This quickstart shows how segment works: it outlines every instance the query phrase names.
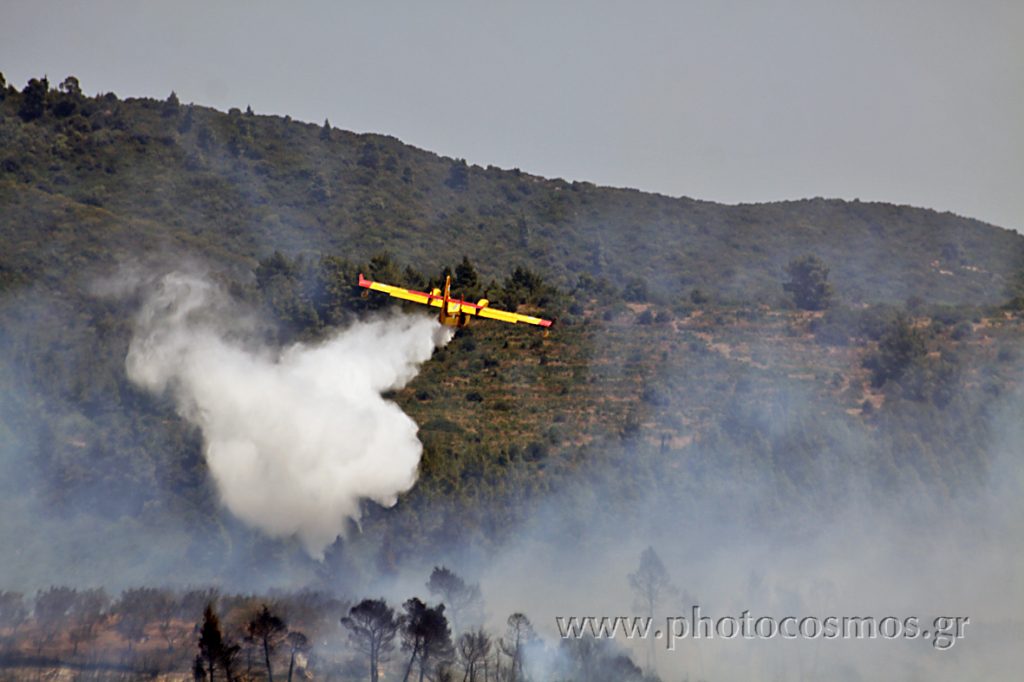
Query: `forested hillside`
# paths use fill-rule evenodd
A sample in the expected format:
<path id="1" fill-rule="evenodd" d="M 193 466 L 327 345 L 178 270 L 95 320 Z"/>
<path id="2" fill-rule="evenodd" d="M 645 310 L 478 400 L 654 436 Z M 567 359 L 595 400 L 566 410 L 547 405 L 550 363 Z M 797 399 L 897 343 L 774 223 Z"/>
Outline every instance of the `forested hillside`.
<path id="1" fill-rule="evenodd" d="M 734 207 L 533 176 L 521 171 L 469 166 L 379 135 L 367 135 L 234 109 L 226 113 L 182 102 L 86 95 L 70 76 L 55 89 L 43 78 L 19 90 L 0 81 L 0 481 L 0 538 L 24 540 L 24 549 L 3 557 L 6 588 L 28 591 L 60 582 L 119 589 L 152 581 L 265 589 L 278 577 L 345 594 L 410 564 L 496 551 L 553 504 L 566 513 L 549 530 L 557 538 L 577 537 L 583 524 L 646 522 L 650 506 L 670 502 L 681 520 L 708 500 L 755 484 L 762 493 L 744 509 L 754 527 L 780 525 L 794 533 L 840 509 L 839 500 L 882 500 L 906 490 L 930 510 L 983 485 L 1005 436 L 995 425 L 1019 390 L 1024 319 L 1021 313 L 1024 236 L 973 220 L 920 208 L 822 199 Z M 418 484 L 391 509 L 367 503 L 360 527 L 315 562 L 289 540 L 269 540 L 224 512 L 209 479 L 200 433 L 176 414 L 171 398 L 151 396 L 127 380 L 124 365 L 140 295 L 110 296 L 110 280 L 126 270 L 161 272 L 198 268 L 229 292 L 239 311 L 259 317 L 265 344 L 317 343 L 350 321 L 393 305 L 382 297 L 360 298 L 356 274 L 424 289 L 451 272 L 458 294 L 558 318 L 552 333 L 483 322 L 460 331 L 407 386 L 389 396 L 418 423 L 424 448 Z M 200 614 L 167 608 L 167 631 L 181 638 Z M 40 620 L 29 630 L 64 657 L 73 641 L 49 636 Z"/>
<path id="2" fill-rule="evenodd" d="M 346 319 L 385 302 L 359 299 L 352 284 L 359 269 L 387 281 L 425 288 L 448 266 L 460 291 L 510 307 L 530 305 L 560 319 L 558 332 L 546 340 L 527 331 L 482 325 L 462 333 L 398 399 L 420 424 L 427 447 L 423 483 L 413 497 L 473 498 L 550 484 L 563 472 L 622 437 L 644 443 L 675 460 L 731 440 L 742 451 L 772 453 L 778 472 L 800 472 L 822 434 L 802 435 L 809 442 L 778 444 L 759 431 L 756 412 L 781 399 L 824 400 L 833 417 L 807 428 L 851 430 L 897 447 L 901 410 L 876 410 L 900 380 L 899 403 L 927 404 L 944 436 L 976 448 L 973 414 L 1011 378 L 978 364 L 997 357 L 1013 367 L 1015 321 L 979 307 L 1005 301 L 1024 253 L 1024 237 L 977 222 L 921 209 L 823 200 L 731 207 L 467 166 L 381 136 L 363 135 L 235 110 L 226 114 L 178 102 L 85 96 L 70 76 L 55 90 L 42 80 L 3 89 L 0 232 L 7 395 L 37 396 L 5 404 L 9 419 L 22 421 L 47 498 L 74 508 L 72 489 L 111 485 L 121 493 L 101 496 L 103 510 L 114 515 L 171 505 L 183 513 L 212 514 L 195 435 L 165 417 L 168 408 L 126 384 L 122 365 L 136 302 L 95 296 L 94 281 L 128 262 L 162 270 L 198 262 L 217 271 L 243 304 L 263 309 L 275 321 L 274 342 L 318 338 Z M 783 287 L 786 262 L 808 251 L 821 259 L 834 292 L 828 312 L 800 313 Z M 903 463 L 953 483 L 976 458 L 929 446 Z M 915 337 L 896 362 L 915 369 L 869 372 L 870 354 L 901 325 Z M 118 463 L 109 467 L 81 466 L 82 454 Z M 887 477 L 892 464 L 882 461 L 875 472 Z M 503 505 L 480 503 L 489 516 Z"/>
<path id="3" fill-rule="evenodd" d="M 470 166 L 379 135 L 365 135 L 232 109 L 227 114 L 177 101 L 123 100 L 112 94 L 85 98 L 76 79 L 69 77 L 55 90 L 44 80 L 33 81 L 20 92 L 8 85 L 0 109 L 2 232 L 5 247 L 0 265 L 7 278 L 55 278 L 70 266 L 105 265 L 125 253 L 147 248 L 187 247 L 221 261 L 233 259 L 249 263 L 278 249 L 286 253 L 336 253 L 357 261 L 388 250 L 427 273 L 467 255 L 486 278 L 503 276 L 516 265 L 527 264 L 561 286 L 572 285 L 581 274 L 606 277 L 620 288 L 645 286 L 650 295 L 672 300 L 699 288 L 724 299 L 779 301 L 778 276 L 789 259 L 811 250 L 829 263 L 837 292 L 848 301 L 901 303 L 912 296 L 943 303 L 994 303 L 1024 256 L 1024 237 L 951 214 L 891 205 L 818 199 L 762 205 L 728 206 L 536 177 L 520 171 Z"/>
<path id="4" fill-rule="evenodd" d="M 465 523 L 505 529 L 503 496 L 553 488 L 591 458 L 614 457 L 623 445 L 653 454 L 641 467 L 666 465 L 692 483 L 687 459 L 748 457 L 810 492 L 809 467 L 828 443 L 829 457 L 854 459 L 867 441 L 878 459 L 865 468 L 886 481 L 908 468 L 951 485 L 978 475 L 985 443 L 975 415 L 1014 381 L 1016 319 L 982 306 L 1005 301 L 1024 252 L 1024 238 L 1005 230 L 921 209 L 823 200 L 731 207 L 467 166 L 377 135 L 362 135 L 234 110 L 226 114 L 178 102 L 84 96 L 73 76 L 54 90 L 44 80 L 4 90 L 0 234 L 7 395 L 23 397 L 3 405 L 40 476 L 34 482 L 56 510 L 76 511 L 79 489 L 88 508 L 108 515 L 181 513 L 201 526 L 216 518 L 196 435 L 124 379 L 123 361 L 137 301 L 97 297 L 94 281 L 127 264 L 167 270 L 192 262 L 213 269 L 244 305 L 266 311 L 274 343 L 319 338 L 352 316 L 388 304 L 359 298 L 353 285 L 357 272 L 415 287 L 429 287 L 444 266 L 456 275 L 456 290 L 513 308 L 521 305 L 560 318 L 554 336 L 484 324 L 461 333 L 397 399 L 420 424 L 426 448 L 422 481 L 410 501 L 435 499 Z M 827 312 L 799 312 L 784 288 L 786 262 L 808 251 L 821 258 L 834 293 Z M 810 401 L 820 413 L 795 412 L 801 427 L 777 442 L 770 412 Z M 893 339 L 896 369 L 877 368 L 887 338 Z M 929 428 L 904 424 L 908 410 L 927 413 Z M 436 543 L 418 532 L 404 534 L 403 544 Z M 83 464 L 94 457 L 110 466 Z"/>

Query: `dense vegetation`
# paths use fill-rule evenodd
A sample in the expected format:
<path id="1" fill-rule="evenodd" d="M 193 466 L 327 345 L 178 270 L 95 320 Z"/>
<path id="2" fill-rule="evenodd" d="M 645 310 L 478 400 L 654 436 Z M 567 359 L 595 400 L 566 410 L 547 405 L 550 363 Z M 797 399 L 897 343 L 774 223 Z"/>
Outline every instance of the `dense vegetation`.
<path id="1" fill-rule="evenodd" d="M 5 279 L 57 282 L 71 268 L 103 264 L 144 249 L 198 251 L 217 260 L 249 265 L 278 249 L 286 253 L 336 253 L 360 261 L 388 249 L 428 273 L 467 254 L 486 279 L 504 276 L 514 265 L 527 264 L 564 288 L 586 273 L 640 294 L 676 300 L 698 287 L 728 299 L 779 301 L 779 277 L 789 260 L 811 250 L 830 265 L 835 292 L 845 300 L 900 303 L 912 296 L 943 303 L 995 303 L 1024 256 L 1024 240 L 1017 234 L 949 214 L 882 204 L 817 199 L 761 205 L 729 206 L 540 178 L 522 172 L 472 166 L 405 145 L 392 137 L 356 134 L 235 109 L 226 114 L 169 98 L 165 101 L 84 96 L 77 80 L 70 76 L 54 91 L 44 79 L 31 82 L 21 93 L 10 85 L 0 106 L 0 199 L 5 209 L 0 228 L 5 247 L 0 262 Z"/>
<path id="2" fill-rule="evenodd" d="M 774 491 L 758 505 L 828 513 L 828 500 L 926 487 L 939 503 L 981 483 L 988 472 L 993 444 L 992 419 L 1020 383 L 1022 236 L 978 222 L 922 209 L 824 199 L 732 207 L 469 166 L 377 135 L 363 135 L 235 110 L 225 113 L 177 102 L 85 96 L 70 76 L 54 91 L 43 78 L 19 90 L 0 85 L 0 399 L 0 492 L 12 511 L 23 498 L 41 499 L 57 518 L 81 517 L 158 529 L 171 522 L 188 530 L 184 554 L 196 567 L 272 564 L 302 567 L 321 589 L 344 592 L 366 574 L 395 572 L 405 559 L 440 556 L 464 542 L 495 548 L 516 532 L 538 504 L 557 495 L 578 520 L 637 514 L 638 500 L 672 499 L 682 514 L 711 489 L 757 481 Z M 149 397 L 126 381 L 124 359 L 138 300 L 97 295 L 93 284 L 126 263 L 162 271 L 187 262 L 201 262 L 246 308 L 269 319 L 267 342 L 315 341 L 355 316 L 391 304 L 382 297 L 362 299 L 353 284 L 358 273 L 423 289 L 450 271 L 458 293 L 559 318 L 554 334 L 482 323 L 464 330 L 393 398 L 420 424 L 424 451 L 419 484 L 391 510 L 367 504 L 362 533 L 334 546 L 322 565 L 301 557 L 294 546 L 261 539 L 222 512 L 206 475 L 199 434 L 177 417 L 169 400 Z M 210 597 L 175 593 L 163 598 L 176 636 L 186 637 Z M 111 629 L 131 619 L 105 593 L 69 597 Z M 262 601 L 254 596 L 244 604 L 221 598 L 221 616 L 240 633 Z M 46 638 L 47 600 L 36 596 L 31 637 Z M 11 575 L 32 575 L 34 556 L 5 556 Z M 109 547 L 76 546 L 75 562 L 94 564 Z M 9 595 L 10 613 L 28 618 L 28 605 Z M 332 624 L 355 604 L 330 604 Z M 590 487 L 606 491 L 600 504 L 584 492 Z M 193 651 L 173 663 L 190 667 Z M 58 647 L 76 646 L 67 632 Z"/>

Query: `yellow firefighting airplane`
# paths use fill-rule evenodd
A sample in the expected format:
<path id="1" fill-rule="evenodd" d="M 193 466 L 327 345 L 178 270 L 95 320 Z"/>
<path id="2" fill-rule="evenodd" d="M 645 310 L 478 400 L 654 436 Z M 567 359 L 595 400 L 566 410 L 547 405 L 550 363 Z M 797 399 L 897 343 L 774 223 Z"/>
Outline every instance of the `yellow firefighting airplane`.
<path id="1" fill-rule="evenodd" d="M 490 308 L 488 299 L 481 299 L 476 303 L 450 298 L 451 276 L 446 277 L 443 290 L 435 288 L 429 293 L 412 290 L 367 280 L 360 272 L 358 283 L 360 287 L 385 293 L 397 298 L 440 308 L 439 321 L 445 325 L 455 327 L 465 327 L 472 316 L 498 320 L 509 323 L 522 323 L 535 325 L 545 328 L 545 334 L 553 321 L 516 313 Z"/>

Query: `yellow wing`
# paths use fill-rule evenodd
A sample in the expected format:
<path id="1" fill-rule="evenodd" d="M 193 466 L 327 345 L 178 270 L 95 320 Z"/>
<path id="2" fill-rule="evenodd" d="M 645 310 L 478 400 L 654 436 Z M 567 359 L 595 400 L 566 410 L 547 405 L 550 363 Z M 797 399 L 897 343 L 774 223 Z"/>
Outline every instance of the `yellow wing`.
<path id="1" fill-rule="evenodd" d="M 382 292 L 394 297 L 426 305 L 432 305 L 436 307 L 441 307 L 442 303 L 440 297 L 436 297 L 426 293 L 385 284 L 368 280 L 360 273 L 359 278 L 359 286 L 368 289 Z"/>
<path id="2" fill-rule="evenodd" d="M 484 318 L 494 319 L 510 323 L 522 323 L 535 325 L 543 327 L 550 327 L 553 321 L 540 318 L 487 307 L 479 307 L 476 311 L 471 313 Z"/>
<path id="3" fill-rule="evenodd" d="M 446 312 L 450 315 L 461 313 L 514 324 L 519 323 L 529 324 L 549 328 L 553 321 L 540 318 L 502 310 L 490 308 L 485 300 L 476 304 L 466 301 L 449 298 Z M 439 308 L 444 307 L 444 297 L 434 293 L 423 292 L 367 280 L 360 272 L 359 279 L 359 286 L 365 288 L 385 293 L 393 297 Z"/>
<path id="4" fill-rule="evenodd" d="M 520 323 L 530 324 L 545 327 L 551 327 L 552 321 L 540 318 L 493 308 L 489 307 L 488 302 L 484 300 L 476 304 L 466 301 L 451 299 L 449 303 L 449 313 L 462 312 L 467 314 L 489 319 L 493 319 L 513 324 Z"/>

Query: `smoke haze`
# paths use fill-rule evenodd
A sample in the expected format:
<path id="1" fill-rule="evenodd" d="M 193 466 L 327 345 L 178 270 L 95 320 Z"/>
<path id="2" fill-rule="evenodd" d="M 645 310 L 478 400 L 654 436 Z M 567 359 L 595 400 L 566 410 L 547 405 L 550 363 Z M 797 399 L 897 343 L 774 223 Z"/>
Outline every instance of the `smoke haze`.
<path id="1" fill-rule="evenodd" d="M 405 386 L 437 347 L 446 343 L 452 334 L 429 317 L 400 315 L 358 322 L 316 345 L 296 344 L 276 353 L 256 342 L 256 323 L 233 310 L 231 302 L 217 286 L 197 276 L 176 271 L 163 277 L 140 311 L 126 361 L 129 380 L 155 394 L 171 391 L 179 413 L 202 431 L 206 461 L 223 502 L 234 515 L 274 537 L 297 536 L 308 553 L 316 559 L 345 529 L 347 522 L 359 520 L 362 498 L 389 506 L 415 483 L 422 449 L 415 422 L 381 394 Z"/>
<path id="2" fill-rule="evenodd" d="M 820 459 L 810 463 L 803 488 L 789 488 L 772 458 L 744 459 L 743 446 L 699 444 L 659 456 L 655 445 L 626 441 L 590 451 L 570 482 L 541 495 L 512 498 L 528 508 L 510 536 L 490 544 L 466 532 L 446 546 L 420 527 L 419 551 L 402 555 L 389 572 L 377 560 L 390 535 L 407 532 L 391 509 L 366 514 L 366 529 L 329 548 L 324 565 L 287 555 L 294 536 L 315 559 L 359 516 L 362 498 L 388 504 L 414 484 L 421 450 L 414 423 L 381 393 L 406 385 L 447 334 L 429 317 L 393 316 L 355 323 L 320 343 L 277 347 L 262 341 L 268 329 L 206 277 L 179 272 L 156 278 L 129 277 L 132 292 L 143 292 L 126 361 L 129 378 L 144 390 L 170 395 L 179 413 L 200 431 L 211 479 L 228 511 L 260 532 L 286 540 L 247 550 L 236 527 L 222 531 L 213 524 L 183 530 L 168 513 L 161 524 L 127 515 L 115 521 L 79 512 L 69 521 L 48 510 L 44 501 L 0 500 L 0 545 L 12 548 L 1 571 L 14 586 L 40 586 L 42 580 L 114 586 L 190 581 L 213 582 L 233 590 L 324 586 L 350 599 L 384 595 L 394 607 L 412 595 L 437 600 L 423 588 L 433 565 L 445 564 L 482 589 L 488 631 L 501 634 L 508 613 L 525 612 L 545 641 L 526 657 L 535 679 L 569 679 L 580 652 L 558 638 L 555 617 L 641 614 L 627 580 L 647 545 L 657 549 L 675 589 L 656 610 L 657 619 L 687 614 L 695 602 L 707 616 L 830 616 L 970 616 L 965 640 L 940 652 L 924 641 L 683 641 L 671 653 L 658 641 L 651 665 L 663 680 L 804 679 L 1011 679 L 1020 671 L 1022 516 L 1021 419 L 1024 398 L 1018 390 L 992 399 L 984 417 L 983 463 L 977 481 L 964 477 L 950 489 L 933 480 L 897 478 L 883 489 L 866 472 L 881 443 L 837 420 Z M 774 376 L 771 433 L 799 433 L 809 419 L 826 420 L 813 396 Z M 0 430 L 6 488 L 23 493 L 30 428 L 12 417 Z M 629 652 L 636 664 L 647 667 L 648 642 L 618 639 L 607 650 Z M 431 499 L 418 510 L 432 527 L 444 527 L 446 499 Z M 344 632 L 334 616 L 322 650 L 348 651 Z M 740 432 L 758 420 L 757 411 L 738 411 L 732 427 Z M 751 353 L 778 361 L 768 340 Z M 912 433 L 925 433 L 929 424 L 921 417 L 910 420 Z M 665 363 L 660 376 L 667 383 L 676 367 Z M 679 383 L 700 387 L 688 374 Z M 208 547 L 209 560 L 194 561 Z"/>

